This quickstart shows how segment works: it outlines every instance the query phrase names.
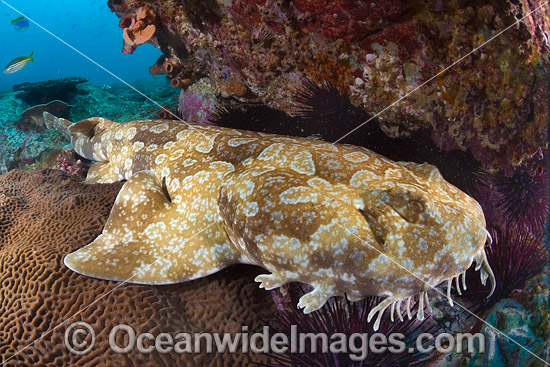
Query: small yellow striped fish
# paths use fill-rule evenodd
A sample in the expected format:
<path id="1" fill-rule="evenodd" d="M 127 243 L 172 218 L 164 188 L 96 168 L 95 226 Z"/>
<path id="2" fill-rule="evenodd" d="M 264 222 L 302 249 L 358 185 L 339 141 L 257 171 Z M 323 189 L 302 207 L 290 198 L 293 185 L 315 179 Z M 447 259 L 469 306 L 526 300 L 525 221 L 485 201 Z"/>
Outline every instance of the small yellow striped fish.
<path id="1" fill-rule="evenodd" d="M 16 72 L 24 68 L 28 61 L 34 61 L 32 56 L 33 56 L 34 51 L 32 51 L 30 55 L 28 57 L 22 56 L 16 58 L 9 62 L 7 66 L 4 68 L 3 73 L 7 74 L 11 74 Z"/>

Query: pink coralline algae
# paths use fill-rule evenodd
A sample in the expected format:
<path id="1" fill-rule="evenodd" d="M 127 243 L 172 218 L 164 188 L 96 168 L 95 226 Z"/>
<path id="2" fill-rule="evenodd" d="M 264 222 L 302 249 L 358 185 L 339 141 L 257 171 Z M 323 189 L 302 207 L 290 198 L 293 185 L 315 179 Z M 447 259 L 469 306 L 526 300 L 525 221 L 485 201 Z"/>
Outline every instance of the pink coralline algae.
<path id="1" fill-rule="evenodd" d="M 379 117 L 381 127 L 390 136 L 405 136 L 420 128 L 433 129 L 432 139 L 443 149 L 469 150 L 485 169 L 498 169 L 509 175 L 547 144 L 546 124 L 550 117 L 547 92 L 550 87 L 547 71 L 550 65 L 549 50 L 550 11 L 548 7 L 539 8 L 535 0 L 474 2 L 430 0 L 410 3 L 394 0 L 353 1 L 341 0 L 322 2 L 311 0 L 255 0 L 162 2 L 157 0 L 110 0 L 109 5 L 131 30 L 140 9 L 151 9 L 156 15 L 155 41 L 164 54 L 150 72 L 167 74 L 176 88 L 185 88 L 206 75 L 210 78 L 219 96 L 236 98 L 243 102 L 259 102 L 294 115 L 297 109 L 295 97 L 304 80 L 326 81 L 350 96 L 352 103 L 371 114 L 385 110 Z M 526 15 L 526 20 L 498 35 L 501 31 Z M 165 60 L 177 63 L 164 69 Z M 469 52 L 488 41 L 474 53 Z M 451 64 L 450 70 L 437 74 Z"/>
<path id="2" fill-rule="evenodd" d="M 88 171 L 88 166 L 84 165 L 73 150 L 63 149 L 58 155 L 56 159 L 58 163 L 51 168 L 59 170 L 69 173 L 77 179 L 81 181 L 85 179 Z"/>

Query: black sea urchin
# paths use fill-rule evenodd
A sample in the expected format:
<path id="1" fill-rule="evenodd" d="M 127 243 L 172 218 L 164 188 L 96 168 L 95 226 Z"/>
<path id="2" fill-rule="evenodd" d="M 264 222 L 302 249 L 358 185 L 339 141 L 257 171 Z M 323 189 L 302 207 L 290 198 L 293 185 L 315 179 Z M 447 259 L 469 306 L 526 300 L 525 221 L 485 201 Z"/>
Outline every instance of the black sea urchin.
<path id="1" fill-rule="evenodd" d="M 334 141 L 340 138 L 346 133 L 354 129 L 365 120 L 370 117 L 366 112 L 352 104 L 347 94 L 341 93 L 339 89 L 327 81 L 317 82 L 306 78 L 302 83 L 302 87 L 295 92 L 294 100 L 297 105 L 294 113 L 302 127 L 307 133 L 307 135 L 320 135 L 325 141 Z M 345 141 L 346 143 L 359 144 L 356 136 Z M 378 124 L 374 120 L 371 124 Z"/>
<path id="2" fill-rule="evenodd" d="M 496 278 L 496 288 L 492 296 L 488 298 L 489 289 L 481 284 L 479 277 L 475 277 L 471 268 L 466 277 L 473 280 L 468 282 L 468 291 L 463 294 L 462 298 L 472 304 L 472 312 L 486 311 L 502 299 L 510 296 L 513 290 L 523 288 L 527 280 L 541 273 L 547 267 L 549 260 L 548 251 L 541 241 L 524 227 L 512 224 L 505 227 L 492 228 L 488 229 L 493 239 L 492 245 L 486 248 L 487 257 Z"/>
<path id="3" fill-rule="evenodd" d="M 245 103 L 229 98 L 220 101 L 217 103 L 210 122 L 215 125 L 225 127 L 259 132 L 304 137 L 308 135 L 302 128 L 298 121 L 284 112 L 280 111 L 259 103 Z"/>
<path id="4" fill-rule="evenodd" d="M 548 173 L 543 171 L 541 174 L 536 174 L 533 176 L 527 173 L 517 173 L 510 177 L 499 174 L 493 179 L 494 187 L 501 196 L 501 198 L 496 207 L 501 211 L 503 218 L 506 223 L 516 223 L 520 226 L 524 226 L 528 228 L 530 232 L 538 236 L 542 234 L 546 222 L 548 217 L 549 205 L 548 180 Z"/>
<path id="5" fill-rule="evenodd" d="M 432 355 L 428 353 L 421 354 L 415 348 L 416 337 L 424 331 L 436 335 L 442 326 L 428 317 L 419 322 L 416 317 L 418 309 L 416 302 L 412 305 L 410 319 L 404 313 L 402 322 L 398 319 L 392 321 L 388 313 L 383 318 L 378 332 L 374 332 L 372 323 L 367 322 L 367 316 L 370 310 L 380 302 L 382 298 L 370 296 L 359 302 L 352 302 L 343 298 L 334 298 L 322 308 L 310 314 L 305 314 L 292 305 L 287 305 L 281 311 L 278 330 L 291 338 L 293 326 L 295 329 L 294 333 L 317 335 L 321 333 L 328 336 L 330 342 L 332 336 L 338 335 L 345 336 L 345 340 L 353 340 L 352 335 L 356 335 L 354 345 L 348 345 L 348 353 L 337 351 L 322 352 L 322 339 L 316 339 L 317 352 L 308 347 L 301 352 L 297 351 L 293 353 L 289 350 L 282 354 L 272 355 L 273 363 L 264 367 L 375 367 L 389 367 L 422 366 Z M 378 349 L 364 344 L 372 341 L 379 340 Z M 392 339 L 398 333 L 402 334 L 403 338 Z M 363 354 L 364 359 L 353 358 L 358 357 Z M 363 335 L 365 339 L 361 339 L 358 335 Z M 383 345 L 387 346 L 382 351 Z M 412 348 L 416 351 L 411 352 Z"/>

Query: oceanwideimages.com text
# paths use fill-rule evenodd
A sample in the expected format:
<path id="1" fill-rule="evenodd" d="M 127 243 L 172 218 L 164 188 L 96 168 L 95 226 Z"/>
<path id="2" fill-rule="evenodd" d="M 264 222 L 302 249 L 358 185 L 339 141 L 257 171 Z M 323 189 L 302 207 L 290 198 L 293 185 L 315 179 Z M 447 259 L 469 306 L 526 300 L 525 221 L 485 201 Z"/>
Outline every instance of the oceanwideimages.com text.
<path id="1" fill-rule="evenodd" d="M 406 335 L 399 333 L 392 333 L 388 335 L 381 333 L 356 333 L 349 335 L 342 333 L 303 333 L 298 331 L 297 325 L 292 325 L 289 334 L 279 332 L 271 333 L 269 326 L 264 326 L 261 332 L 251 333 L 246 325 L 238 333 L 162 333 L 154 334 L 150 332 L 138 333 L 129 325 L 121 324 L 110 329 L 108 338 L 109 346 L 114 352 L 122 354 L 135 353 L 151 354 L 156 353 L 220 353 L 262 353 L 275 354 L 298 353 L 318 353 L 347 354 L 351 360 L 358 361 L 363 360 L 371 353 L 430 353 L 435 350 L 441 353 L 485 352 L 485 338 L 483 334 L 457 333 L 458 334 L 441 333 L 435 336 L 428 333 L 422 333 L 417 336 L 413 346 L 406 342 Z M 72 354 L 83 355 L 91 351 L 96 343 L 96 332 L 88 323 L 77 322 L 68 326 L 65 333 L 65 345 Z"/>

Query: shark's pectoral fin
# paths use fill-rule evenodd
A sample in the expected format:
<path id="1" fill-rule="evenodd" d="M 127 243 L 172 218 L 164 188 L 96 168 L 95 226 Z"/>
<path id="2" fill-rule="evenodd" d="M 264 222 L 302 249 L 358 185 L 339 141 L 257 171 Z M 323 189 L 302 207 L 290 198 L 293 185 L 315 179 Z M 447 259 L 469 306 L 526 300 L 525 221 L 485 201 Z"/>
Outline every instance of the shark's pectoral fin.
<path id="1" fill-rule="evenodd" d="M 102 279 L 110 280 L 143 283 L 140 280 L 140 271 L 146 271 L 149 264 L 143 260 L 144 255 L 143 252 L 144 248 L 143 244 L 138 241 L 127 239 L 122 240 L 116 236 L 109 234 L 101 234 L 95 241 L 81 249 L 68 255 L 63 259 L 66 266 L 77 273 Z"/>
<path id="2" fill-rule="evenodd" d="M 86 177 L 85 182 L 90 184 L 101 183 L 111 183 L 120 181 L 124 179 L 119 170 L 115 167 L 109 162 L 95 162 L 90 168 L 88 172 Z"/>
<path id="3" fill-rule="evenodd" d="M 168 284 L 190 280 L 207 275 L 239 261 L 240 255 L 231 244 L 217 222 L 208 222 L 203 215 L 188 215 L 175 204 L 171 203 L 161 182 L 152 171 L 140 171 L 131 177 L 124 185 L 118 195 L 102 234 L 90 244 L 77 251 L 66 256 L 64 261 L 66 266 L 78 273 L 103 279 L 145 284 Z"/>

